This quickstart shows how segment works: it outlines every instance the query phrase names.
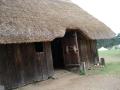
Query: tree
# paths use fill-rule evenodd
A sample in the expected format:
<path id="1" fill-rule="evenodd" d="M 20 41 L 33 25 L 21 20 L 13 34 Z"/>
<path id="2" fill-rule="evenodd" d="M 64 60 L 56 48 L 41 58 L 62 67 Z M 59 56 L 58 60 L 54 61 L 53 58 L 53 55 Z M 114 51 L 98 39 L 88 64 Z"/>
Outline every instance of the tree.
<path id="1" fill-rule="evenodd" d="M 113 46 L 118 45 L 120 44 L 120 32 L 117 36 L 111 39 L 101 40 L 97 40 L 97 47 L 99 48 L 103 47 L 108 48 Z"/>

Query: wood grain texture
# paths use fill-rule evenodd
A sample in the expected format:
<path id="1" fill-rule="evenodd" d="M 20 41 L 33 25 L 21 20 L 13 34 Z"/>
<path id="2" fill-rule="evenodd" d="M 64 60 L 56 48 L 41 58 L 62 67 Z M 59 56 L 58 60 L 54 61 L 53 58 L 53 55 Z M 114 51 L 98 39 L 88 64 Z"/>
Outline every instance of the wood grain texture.
<path id="1" fill-rule="evenodd" d="M 15 88 L 18 87 L 31 83 L 35 81 L 39 81 L 49 79 L 47 78 L 53 75 L 53 67 L 51 53 L 50 43 L 44 44 L 44 52 L 39 52 L 39 53 L 35 51 L 34 43 L 30 44 L 18 44 L 4 45 L 0 45 L 0 63 L 0 84 L 4 85 L 7 89 Z"/>

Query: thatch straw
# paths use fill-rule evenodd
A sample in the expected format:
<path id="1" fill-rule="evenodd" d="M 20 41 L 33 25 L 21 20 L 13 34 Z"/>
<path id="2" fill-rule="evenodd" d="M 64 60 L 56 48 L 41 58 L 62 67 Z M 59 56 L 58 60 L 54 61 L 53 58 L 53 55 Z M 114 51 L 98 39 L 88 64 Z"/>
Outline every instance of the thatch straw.
<path id="1" fill-rule="evenodd" d="M 91 39 L 103 39 L 112 38 L 114 35 L 114 33 L 105 25 L 86 12 L 76 5 L 71 2 L 70 2 L 63 0 L 0 0 L 0 43 L 16 43 L 33 42 L 46 41 L 50 41 L 58 37 L 63 37 L 65 33 L 67 28 L 73 29 L 77 29 L 84 33 L 85 34 Z"/>

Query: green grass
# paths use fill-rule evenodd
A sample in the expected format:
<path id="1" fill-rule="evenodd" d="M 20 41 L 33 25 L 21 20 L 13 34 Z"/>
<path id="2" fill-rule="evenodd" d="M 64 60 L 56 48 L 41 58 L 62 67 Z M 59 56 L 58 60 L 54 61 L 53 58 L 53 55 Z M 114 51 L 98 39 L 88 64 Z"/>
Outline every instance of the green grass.
<path id="1" fill-rule="evenodd" d="M 106 51 L 99 51 L 99 55 L 100 57 L 104 57 L 106 62 L 106 66 L 102 68 L 98 67 L 100 68 L 94 68 L 91 70 L 89 71 L 91 72 L 88 71 L 89 74 L 104 74 L 115 75 L 119 75 L 120 77 L 120 50 L 108 50 Z"/>
<path id="2" fill-rule="evenodd" d="M 116 75 L 120 75 L 120 62 L 109 62 L 111 63 L 107 63 L 105 67 L 100 69 L 99 74 L 105 74 Z"/>
<path id="3" fill-rule="evenodd" d="M 94 67 L 90 70 L 87 71 L 87 75 L 115 75 L 120 76 L 120 62 L 110 62 L 112 63 L 107 63 L 105 67 Z"/>
<path id="4" fill-rule="evenodd" d="M 97 69 L 99 70 L 95 72 L 98 74 L 104 74 L 108 75 L 106 74 L 113 75 L 120 75 L 120 62 L 110 62 L 112 63 L 107 63 L 105 67 Z"/>
<path id="5" fill-rule="evenodd" d="M 107 56 L 108 58 L 108 56 L 112 57 L 112 55 L 115 59 L 115 57 L 119 57 L 120 59 L 120 49 L 116 50 L 111 50 L 103 51 L 99 51 L 99 56 L 106 57 Z"/>
<path id="6" fill-rule="evenodd" d="M 120 62 L 120 49 L 116 50 L 111 50 L 103 51 L 99 51 L 99 57 L 101 57 L 105 58 L 106 62 L 107 63 L 111 62 L 109 63 L 114 62 Z"/>

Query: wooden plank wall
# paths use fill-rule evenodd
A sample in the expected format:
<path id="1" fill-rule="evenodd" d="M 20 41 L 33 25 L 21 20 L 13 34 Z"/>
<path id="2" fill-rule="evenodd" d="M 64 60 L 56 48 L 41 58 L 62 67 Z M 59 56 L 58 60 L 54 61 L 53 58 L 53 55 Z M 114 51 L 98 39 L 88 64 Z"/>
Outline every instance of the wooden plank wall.
<path id="1" fill-rule="evenodd" d="M 34 81 L 39 81 L 48 79 L 48 77 L 52 76 L 54 71 L 53 70 L 53 65 L 52 61 L 51 48 L 50 43 L 44 43 L 44 52 L 39 52 L 41 53 L 36 52 L 35 49 L 34 44 L 18 44 L 4 45 L 0 45 L 0 83 L 1 85 L 5 85 L 6 88 L 14 88 L 28 84 L 33 82 Z"/>
<path id="2" fill-rule="evenodd" d="M 21 64 L 21 59 L 19 57 L 17 58 L 13 55 L 15 54 L 19 54 L 18 48 L 17 50 L 15 46 L 14 48 L 14 45 L 9 45 L 11 46 L 5 45 L 0 45 L 0 52 L 1 50 L 0 55 L 0 64 L 1 62 L 2 66 L 0 66 L 1 69 L 2 67 L 2 70 L 0 74 L 1 74 L 1 78 L 0 76 L 1 80 L 0 82 L 1 84 L 6 86 L 6 88 L 10 87 L 14 87 L 19 86 L 20 83 L 22 82 L 21 77 L 21 66 L 20 62 Z"/>
<path id="3" fill-rule="evenodd" d="M 99 61 L 99 57 L 97 49 L 97 45 L 96 40 L 91 40 L 91 47 L 90 45 L 91 49 L 92 59 L 92 63 L 95 64 L 95 60 Z"/>
<path id="4" fill-rule="evenodd" d="M 88 39 L 80 33 L 76 34 L 78 35 L 78 44 L 79 48 L 80 58 L 81 62 L 85 62 L 86 63 L 86 67 L 89 67 L 89 58 L 90 60 L 89 55 L 90 52 L 89 51 L 88 45 L 89 47 L 89 39 Z"/>
<path id="5" fill-rule="evenodd" d="M 76 34 L 78 35 L 78 41 L 79 51 L 80 55 L 79 53 L 80 57 L 80 61 L 83 61 L 81 62 L 85 61 L 86 63 L 86 67 L 88 68 L 92 66 L 90 65 L 93 65 L 95 61 L 96 58 L 98 58 L 98 54 L 97 50 L 96 41 L 95 40 L 91 40 L 85 36 L 80 33 Z"/>
<path id="6" fill-rule="evenodd" d="M 86 67 L 88 68 L 95 62 L 93 62 L 95 58 L 96 50 L 95 52 L 96 48 L 96 45 L 94 41 L 92 40 L 91 40 L 83 34 L 78 32 L 72 31 L 71 32 L 67 32 L 64 38 L 63 39 L 63 52 L 65 65 L 72 65 L 74 66 L 80 64 L 80 62 L 86 62 Z M 69 46 L 75 46 L 77 45 L 78 50 L 79 54 L 73 52 L 69 52 L 69 50 Z M 75 35 L 75 33 L 77 33 L 76 37 Z M 78 39 L 76 41 L 75 37 L 76 38 Z M 68 54 L 67 52 L 65 51 L 68 51 Z M 68 49 L 68 50 L 65 50 L 67 49 Z"/>
<path id="7" fill-rule="evenodd" d="M 51 47 L 51 43 L 50 42 L 46 42 L 45 44 L 44 42 L 45 55 L 45 57 L 47 61 L 47 67 L 48 71 L 47 69 L 48 73 L 48 76 L 53 76 L 54 72 L 53 63 L 52 54 Z"/>
<path id="8" fill-rule="evenodd" d="M 90 67 L 93 63 L 93 59 L 91 49 L 91 40 L 86 41 L 88 42 L 87 45 L 87 49 L 89 61 L 89 65 Z"/>

